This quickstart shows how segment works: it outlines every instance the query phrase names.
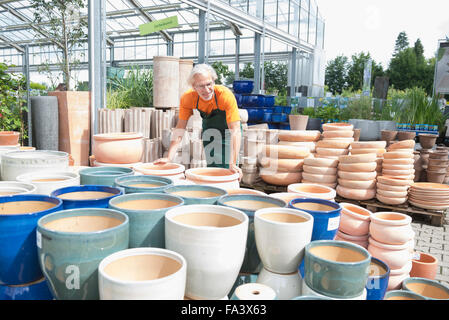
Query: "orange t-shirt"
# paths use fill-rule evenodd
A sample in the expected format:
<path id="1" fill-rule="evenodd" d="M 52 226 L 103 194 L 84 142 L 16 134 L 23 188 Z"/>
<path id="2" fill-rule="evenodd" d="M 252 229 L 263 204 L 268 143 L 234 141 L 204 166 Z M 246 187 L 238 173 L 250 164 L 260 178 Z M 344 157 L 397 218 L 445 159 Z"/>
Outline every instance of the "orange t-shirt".
<path id="1" fill-rule="evenodd" d="M 188 120 L 193 113 L 193 111 L 196 107 L 198 100 L 198 109 L 209 114 L 213 110 L 217 108 L 217 105 L 215 101 L 215 97 L 208 101 L 202 99 L 194 89 L 190 89 L 181 96 L 179 112 L 179 119 L 184 120 Z M 226 120 L 228 124 L 235 121 L 240 121 L 240 117 L 236 100 L 234 95 L 230 89 L 222 85 L 214 85 L 214 94 L 216 98 L 219 110 L 222 110 L 226 112 Z"/>

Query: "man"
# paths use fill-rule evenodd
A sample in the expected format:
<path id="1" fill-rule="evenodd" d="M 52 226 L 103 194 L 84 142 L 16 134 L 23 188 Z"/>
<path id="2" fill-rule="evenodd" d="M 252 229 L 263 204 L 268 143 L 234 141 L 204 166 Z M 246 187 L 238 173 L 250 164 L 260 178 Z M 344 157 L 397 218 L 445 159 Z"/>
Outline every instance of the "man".
<path id="1" fill-rule="evenodd" d="M 198 110 L 202 118 L 202 138 L 208 167 L 217 167 L 228 168 L 235 173 L 239 173 L 239 181 L 242 176 L 242 170 L 237 166 L 241 139 L 241 126 L 239 113 L 237 103 L 234 95 L 227 87 L 220 85 L 215 85 L 215 81 L 217 77 L 215 70 L 210 66 L 206 64 L 199 64 L 194 66 L 188 79 L 188 83 L 193 87 L 183 94 L 180 100 L 179 118 L 173 134 L 169 148 L 167 157 L 159 159 L 154 164 L 163 164 L 171 162 L 183 137 L 187 123 L 195 108 Z"/>

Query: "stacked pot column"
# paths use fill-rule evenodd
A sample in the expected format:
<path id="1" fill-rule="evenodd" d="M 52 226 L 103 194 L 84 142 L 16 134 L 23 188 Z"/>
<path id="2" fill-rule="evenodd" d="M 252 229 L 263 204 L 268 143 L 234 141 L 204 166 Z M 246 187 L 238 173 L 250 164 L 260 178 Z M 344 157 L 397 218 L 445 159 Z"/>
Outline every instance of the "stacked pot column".
<path id="1" fill-rule="evenodd" d="M 338 185 L 336 189 L 338 195 L 346 199 L 359 200 L 368 200 L 374 198 L 376 194 L 376 179 L 377 173 L 376 169 L 377 165 L 376 160 L 378 156 L 374 153 L 368 153 L 370 154 L 344 155 L 339 157 L 338 174 Z"/>
<path id="2" fill-rule="evenodd" d="M 411 226 L 411 217 L 402 213 L 392 212 L 378 212 L 371 215 L 371 222 L 369 228 L 370 235 L 368 249 L 372 256 L 386 263 L 390 269 L 390 276 L 387 290 L 394 290 L 400 288 L 402 281 L 408 277 L 412 266 L 412 260 L 414 248 L 414 232 Z"/>
<path id="3" fill-rule="evenodd" d="M 337 178 L 337 171 L 338 161 L 337 159 L 321 158 L 307 158 L 304 160 L 303 173 L 303 178 L 302 183 L 309 183 L 316 184 L 328 187 L 335 189 L 337 185 L 336 180 Z M 323 181 L 334 181 L 336 182 L 325 182 Z M 320 181 L 320 177 L 324 178 Z"/>
<path id="4" fill-rule="evenodd" d="M 414 163 L 414 148 L 415 144 L 414 140 L 404 140 L 389 145 L 385 154 L 382 166 L 382 176 L 387 179 L 378 179 L 378 189 L 376 195 L 377 200 L 386 204 L 397 205 L 405 203 L 407 200 L 407 192 L 408 188 L 414 181 L 415 174 Z M 404 183 L 400 183 L 402 179 Z"/>
<path id="5" fill-rule="evenodd" d="M 448 167 L 449 161 L 448 154 L 449 154 L 448 150 L 444 150 L 440 149 L 441 150 L 436 150 L 430 153 L 429 152 L 429 157 L 426 171 L 427 181 L 437 183 L 444 183 L 448 174 Z"/>
<path id="6" fill-rule="evenodd" d="M 376 161 L 377 165 L 376 170 L 379 176 L 382 171 L 382 167 L 383 155 L 386 151 L 386 147 L 387 141 L 364 141 L 362 142 L 357 142 L 351 143 L 350 154 L 353 155 L 362 154 L 375 153 L 377 156 Z"/>
<path id="7" fill-rule="evenodd" d="M 322 136 L 322 140 L 317 143 L 316 153 L 316 157 L 322 158 L 326 158 L 337 159 L 341 155 L 349 155 L 349 148 L 350 144 L 354 141 L 353 135 L 354 135 L 353 125 L 346 123 L 327 123 L 322 125 L 323 131 Z"/>
<path id="8" fill-rule="evenodd" d="M 342 209 L 340 218 L 340 222 L 337 234 L 335 240 L 345 241 L 354 243 L 359 245 L 367 249 L 368 247 L 369 230 L 370 220 L 372 212 L 360 206 L 348 203 L 340 203 Z"/>

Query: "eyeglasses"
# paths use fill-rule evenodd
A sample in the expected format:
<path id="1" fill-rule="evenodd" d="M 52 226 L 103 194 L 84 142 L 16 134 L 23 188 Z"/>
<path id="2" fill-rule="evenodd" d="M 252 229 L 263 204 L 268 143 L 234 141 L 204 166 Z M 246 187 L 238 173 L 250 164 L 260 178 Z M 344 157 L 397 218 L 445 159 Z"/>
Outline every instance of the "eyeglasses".
<path id="1" fill-rule="evenodd" d="M 210 81 L 212 82 L 209 82 L 203 85 L 197 85 L 193 86 L 197 89 L 199 89 L 212 88 L 214 85 L 214 81 Z"/>

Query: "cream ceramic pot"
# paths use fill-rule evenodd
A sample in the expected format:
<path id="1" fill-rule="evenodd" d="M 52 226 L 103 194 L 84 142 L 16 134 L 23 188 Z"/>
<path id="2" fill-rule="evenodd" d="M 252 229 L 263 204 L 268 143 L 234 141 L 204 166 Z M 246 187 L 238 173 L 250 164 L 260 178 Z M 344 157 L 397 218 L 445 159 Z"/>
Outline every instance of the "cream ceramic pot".
<path id="1" fill-rule="evenodd" d="M 187 266 L 186 261 L 180 254 L 169 250 L 156 248 L 143 247 L 143 248 L 128 249 L 116 252 L 108 256 L 102 260 L 98 267 L 99 281 L 99 292 L 101 300 L 181 300 L 184 298 Z"/>
<path id="2" fill-rule="evenodd" d="M 249 218 L 245 213 L 239 210 L 222 206 L 208 205 L 187 205 L 168 210 L 165 215 L 165 239 L 166 249 L 178 252 L 187 260 L 187 279 L 185 295 L 189 298 L 194 299 L 215 300 L 220 299 L 228 295 L 233 286 L 243 262 L 248 231 Z"/>
<path id="3" fill-rule="evenodd" d="M 289 300 L 300 295 L 301 295 L 301 279 L 300 275 L 298 271 L 292 273 L 286 274 L 280 274 L 271 272 L 264 268 L 263 267 L 257 278 L 256 282 L 262 284 L 266 285 L 274 289 L 279 300 Z"/>
<path id="4" fill-rule="evenodd" d="M 298 270 L 299 265 L 304 257 L 304 248 L 311 240 L 314 220 L 312 215 L 301 210 L 286 208 L 264 208 L 256 211 L 254 215 L 254 226 L 255 238 L 258 252 L 265 269 L 280 274 L 285 274 L 292 273 Z"/>
<path id="5" fill-rule="evenodd" d="M 28 173 L 22 174 L 16 177 L 16 180 L 20 182 L 30 183 L 37 187 L 35 193 L 40 194 L 50 195 L 54 190 L 65 187 L 72 186 L 80 185 L 80 175 L 74 172 L 70 172 L 38 172 Z"/>

